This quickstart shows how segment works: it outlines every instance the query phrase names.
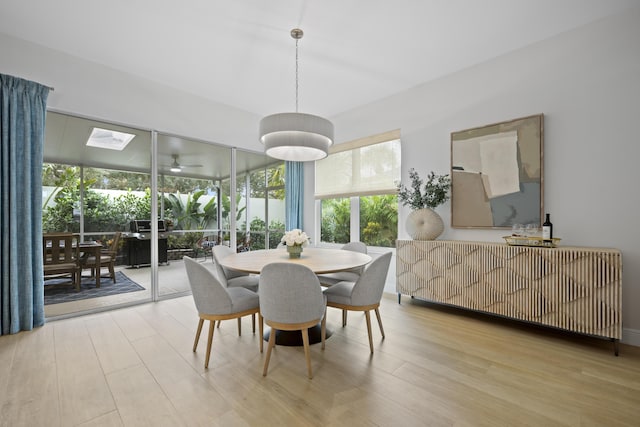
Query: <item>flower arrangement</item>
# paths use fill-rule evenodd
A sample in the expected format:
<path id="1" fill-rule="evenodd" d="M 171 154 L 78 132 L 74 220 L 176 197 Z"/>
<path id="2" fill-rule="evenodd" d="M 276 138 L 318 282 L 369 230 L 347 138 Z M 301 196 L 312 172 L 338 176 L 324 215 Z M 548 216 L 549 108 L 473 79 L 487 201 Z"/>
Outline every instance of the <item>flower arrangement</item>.
<path id="1" fill-rule="evenodd" d="M 308 245 L 310 239 L 306 233 L 299 229 L 294 229 L 286 232 L 281 239 L 281 243 L 283 243 L 288 246 L 300 246 L 304 247 Z"/>
<path id="2" fill-rule="evenodd" d="M 398 199 L 403 205 L 408 206 L 414 210 L 429 208 L 433 209 L 449 200 L 449 191 L 451 184 L 451 180 L 448 174 L 444 175 L 436 175 L 433 171 L 427 175 L 427 181 L 424 185 L 424 193 L 422 189 L 423 185 L 423 181 L 412 167 L 409 171 L 409 176 L 411 180 L 411 187 L 407 188 L 402 184 L 398 184 Z"/>

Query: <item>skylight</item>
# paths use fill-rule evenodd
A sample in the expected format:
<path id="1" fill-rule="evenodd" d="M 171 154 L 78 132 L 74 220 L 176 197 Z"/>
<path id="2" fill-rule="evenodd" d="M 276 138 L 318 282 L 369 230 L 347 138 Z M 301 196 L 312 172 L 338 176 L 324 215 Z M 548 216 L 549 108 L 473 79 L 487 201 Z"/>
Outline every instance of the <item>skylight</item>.
<path id="1" fill-rule="evenodd" d="M 86 145 L 88 146 L 107 149 L 122 151 L 127 145 L 136 135 L 99 128 L 93 128 L 92 132 L 87 141 Z"/>

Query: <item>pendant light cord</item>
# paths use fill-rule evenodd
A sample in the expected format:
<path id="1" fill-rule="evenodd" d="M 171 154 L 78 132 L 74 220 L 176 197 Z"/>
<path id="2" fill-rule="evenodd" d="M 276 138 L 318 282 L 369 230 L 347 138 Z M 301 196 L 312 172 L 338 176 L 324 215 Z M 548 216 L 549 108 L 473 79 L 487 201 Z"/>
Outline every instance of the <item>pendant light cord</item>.
<path id="1" fill-rule="evenodd" d="M 295 79 L 295 112 L 298 113 L 298 106 L 299 108 L 298 99 L 299 85 L 298 80 L 299 68 L 298 61 L 299 63 L 298 45 L 299 39 L 296 39 L 296 48 Z"/>

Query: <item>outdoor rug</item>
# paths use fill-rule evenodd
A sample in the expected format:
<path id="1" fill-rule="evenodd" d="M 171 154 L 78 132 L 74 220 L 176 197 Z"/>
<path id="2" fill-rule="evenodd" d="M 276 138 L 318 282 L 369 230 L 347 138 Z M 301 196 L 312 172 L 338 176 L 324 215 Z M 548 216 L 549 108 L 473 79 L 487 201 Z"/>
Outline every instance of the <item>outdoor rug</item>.
<path id="1" fill-rule="evenodd" d="M 81 289 L 78 293 L 73 286 L 59 279 L 54 279 L 45 281 L 44 290 L 44 304 L 48 305 L 106 296 L 145 290 L 145 288 L 133 281 L 122 272 L 116 271 L 116 284 L 109 278 L 102 277 L 100 281 L 100 288 L 96 288 L 94 279 L 87 277 L 82 279 L 81 285 Z"/>

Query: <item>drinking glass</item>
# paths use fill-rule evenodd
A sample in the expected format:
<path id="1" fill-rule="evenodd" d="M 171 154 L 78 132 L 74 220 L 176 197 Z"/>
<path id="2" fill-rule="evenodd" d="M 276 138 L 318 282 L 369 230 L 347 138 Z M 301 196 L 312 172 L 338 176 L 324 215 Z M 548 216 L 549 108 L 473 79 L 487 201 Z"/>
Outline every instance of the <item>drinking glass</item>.
<path id="1" fill-rule="evenodd" d="M 524 232 L 524 226 L 521 224 L 517 224 L 517 223 L 512 226 L 512 236 L 523 236 Z"/>
<path id="2" fill-rule="evenodd" d="M 539 237 L 539 228 L 537 224 L 531 223 L 526 225 L 525 232 L 527 237 Z"/>

